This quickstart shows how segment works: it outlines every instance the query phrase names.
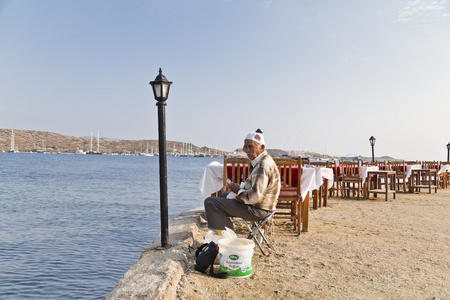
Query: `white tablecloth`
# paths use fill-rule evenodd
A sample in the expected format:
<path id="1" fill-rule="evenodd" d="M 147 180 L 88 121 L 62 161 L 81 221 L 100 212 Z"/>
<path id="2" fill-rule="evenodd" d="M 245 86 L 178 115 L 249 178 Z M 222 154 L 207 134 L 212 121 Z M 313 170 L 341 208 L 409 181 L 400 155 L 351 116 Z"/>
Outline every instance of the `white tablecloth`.
<path id="1" fill-rule="evenodd" d="M 408 165 L 406 166 L 407 170 L 406 175 L 406 179 L 410 179 L 409 178 L 411 175 L 413 169 L 422 169 L 422 166 L 420 164 L 416 164 L 414 165 Z"/>
<path id="2" fill-rule="evenodd" d="M 333 168 L 317 167 L 312 167 L 315 169 L 315 173 L 316 177 L 315 180 L 316 182 L 315 189 L 319 189 L 323 183 L 324 178 L 325 179 L 328 179 L 328 185 L 327 189 L 329 189 L 333 186 L 334 180 Z"/>
<path id="3" fill-rule="evenodd" d="M 223 164 L 215 161 L 210 163 L 210 164 L 206 166 L 200 183 L 199 188 L 201 192 L 203 197 L 209 196 L 223 188 Z"/>
<path id="4" fill-rule="evenodd" d="M 301 192 L 302 200 L 304 201 L 309 192 L 315 189 L 316 189 L 316 173 L 315 168 L 305 167 L 302 168 L 301 188 Z"/>
<path id="5" fill-rule="evenodd" d="M 438 175 L 445 172 L 450 172 L 450 165 L 442 165 L 442 166 L 438 172 Z"/>
<path id="6" fill-rule="evenodd" d="M 360 175 L 361 178 L 363 183 L 364 183 L 368 175 L 368 172 L 371 171 L 379 171 L 379 167 L 377 166 L 361 166 L 361 170 Z"/>

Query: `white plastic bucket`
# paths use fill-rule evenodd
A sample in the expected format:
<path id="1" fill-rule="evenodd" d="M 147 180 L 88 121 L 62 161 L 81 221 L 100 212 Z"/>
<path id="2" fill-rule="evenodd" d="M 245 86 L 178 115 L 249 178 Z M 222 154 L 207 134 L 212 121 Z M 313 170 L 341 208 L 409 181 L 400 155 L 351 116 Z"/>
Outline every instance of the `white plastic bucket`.
<path id="1" fill-rule="evenodd" d="M 252 273 L 252 266 L 254 250 L 255 245 L 253 241 L 248 239 L 240 238 L 227 238 L 219 240 L 220 272 L 226 272 L 229 277 L 236 278 L 242 278 L 250 276 Z"/>

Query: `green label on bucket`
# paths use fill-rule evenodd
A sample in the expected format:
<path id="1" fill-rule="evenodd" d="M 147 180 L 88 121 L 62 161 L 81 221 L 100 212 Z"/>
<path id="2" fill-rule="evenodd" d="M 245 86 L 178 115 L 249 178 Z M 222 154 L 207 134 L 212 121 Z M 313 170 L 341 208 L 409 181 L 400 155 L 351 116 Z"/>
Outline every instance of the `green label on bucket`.
<path id="1" fill-rule="evenodd" d="M 246 258 L 241 257 L 241 260 L 238 260 L 239 256 L 234 254 L 232 254 L 226 257 L 221 256 L 220 261 L 220 272 L 225 272 L 231 277 L 246 277 L 251 275 L 252 271 L 252 263 L 253 257 L 244 257 Z"/>

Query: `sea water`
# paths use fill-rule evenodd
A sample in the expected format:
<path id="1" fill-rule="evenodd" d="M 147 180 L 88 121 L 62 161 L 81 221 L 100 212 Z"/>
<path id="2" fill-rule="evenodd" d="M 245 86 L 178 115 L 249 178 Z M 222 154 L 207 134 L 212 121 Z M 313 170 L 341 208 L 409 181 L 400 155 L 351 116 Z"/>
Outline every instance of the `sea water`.
<path id="1" fill-rule="evenodd" d="M 110 291 L 131 265 L 137 261 L 139 256 L 160 232 L 159 158 L 142 156 L 79 155 L 57 154 L 0 153 L 0 299 L 101 299 Z M 167 162 L 168 171 L 167 180 L 168 184 L 169 220 L 184 211 L 203 206 L 203 198 L 198 188 L 204 169 L 213 160 L 221 162 L 222 158 L 168 157 Z"/>

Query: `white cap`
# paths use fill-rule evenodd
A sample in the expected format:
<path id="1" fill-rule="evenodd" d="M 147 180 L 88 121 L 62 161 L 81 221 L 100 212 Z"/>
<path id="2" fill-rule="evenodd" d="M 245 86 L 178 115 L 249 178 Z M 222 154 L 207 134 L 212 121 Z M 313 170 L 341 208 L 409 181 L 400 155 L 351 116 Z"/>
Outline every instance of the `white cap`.
<path id="1" fill-rule="evenodd" d="M 259 129 L 257 129 L 257 130 L 248 134 L 245 139 L 251 140 L 261 145 L 265 145 L 264 137 L 261 130 Z"/>

